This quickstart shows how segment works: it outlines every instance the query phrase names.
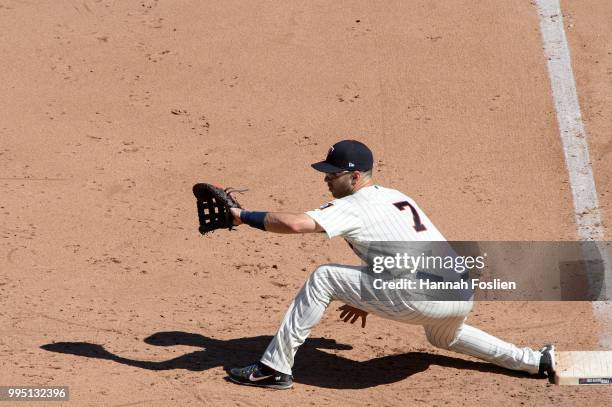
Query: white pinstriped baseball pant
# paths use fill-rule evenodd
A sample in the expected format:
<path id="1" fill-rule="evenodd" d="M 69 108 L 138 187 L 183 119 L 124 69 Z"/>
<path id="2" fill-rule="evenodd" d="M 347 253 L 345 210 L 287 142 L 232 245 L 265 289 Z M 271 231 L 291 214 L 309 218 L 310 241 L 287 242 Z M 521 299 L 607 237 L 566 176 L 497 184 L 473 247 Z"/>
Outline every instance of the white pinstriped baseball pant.
<path id="1" fill-rule="evenodd" d="M 527 348 L 519 348 L 512 344 L 501 340 L 478 329 L 468 325 L 464 322 L 472 306 L 472 301 L 424 301 L 395 303 L 362 301 L 360 290 L 362 267 L 327 264 L 318 267 L 311 275 L 289 307 L 277 332 L 261 358 L 262 363 L 282 373 L 291 374 L 296 351 L 309 335 L 312 329 L 321 319 L 326 308 L 332 300 L 337 300 L 381 317 L 401 322 L 423 326 L 428 340 L 434 346 L 475 357 L 512 370 L 522 370 L 533 374 L 538 373 L 541 352 Z"/>

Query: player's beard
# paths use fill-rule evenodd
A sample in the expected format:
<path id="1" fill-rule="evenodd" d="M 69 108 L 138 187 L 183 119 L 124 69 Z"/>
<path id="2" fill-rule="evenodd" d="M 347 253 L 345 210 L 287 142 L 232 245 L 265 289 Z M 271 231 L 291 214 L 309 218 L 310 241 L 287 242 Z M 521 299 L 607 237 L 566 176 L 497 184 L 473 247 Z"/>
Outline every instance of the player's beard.
<path id="1" fill-rule="evenodd" d="M 336 180 L 334 181 L 328 182 L 328 186 L 333 197 L 337 199 L 353 194 L 353 186 L 350 180 L 346 181 L 342 180 Z"/>

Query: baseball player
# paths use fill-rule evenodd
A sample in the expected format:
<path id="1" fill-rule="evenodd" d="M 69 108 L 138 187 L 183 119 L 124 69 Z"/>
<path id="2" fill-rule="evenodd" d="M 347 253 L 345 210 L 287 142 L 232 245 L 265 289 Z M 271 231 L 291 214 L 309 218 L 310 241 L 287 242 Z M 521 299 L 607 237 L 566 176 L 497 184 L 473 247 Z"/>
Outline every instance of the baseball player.
<path id="1" fill-rule="evenodd" d="M 554 346 L 546 345 L 540 350 L 520 348 L 464 323 L 472 305 L 471 299 L 463 301 L 410 301 L 410 298 L 390 301 L 364 301 L 360 284 L 364 266 L 350 266 L 335 264 L 324 264 L 314 270 L 289 307 L 276 334 L 259 360 L 247 366 L 228 369 L 229 379 L 236 383 L 277 389 L 287 389 L 293 386 L 292 368 L 296 351 L 322 317 L 326 308 L 333 299 L 343 302 L 341 318 L 352 323 L 360 317 L 364 328 L 367 314 L 371 313 L 393 320 L 423 326 L 428 340 L 435 346 L 475 357 L 506 368 L 551 377 L 554 371 L 555 359 Z M 311 165 L 314 169 L 325 174 L 325 181 L 334 199 L 317 209 L 303 213 L 253 212 L 235 208 L 230 209 L 236 225 L 243 223 L 268 232 L 285 233 L 310 233 L 325 232 L 329 238 L 342 236 L 357 255 L 364 259 L 368 242 L 409 241 L 445 241 L 444 237 L 415 202 L 403 193 L 375 184 L 372 178 L 373 154 L 367 146 L 355 140 L 345 140 L 332 145 L 325 160 Z"/>

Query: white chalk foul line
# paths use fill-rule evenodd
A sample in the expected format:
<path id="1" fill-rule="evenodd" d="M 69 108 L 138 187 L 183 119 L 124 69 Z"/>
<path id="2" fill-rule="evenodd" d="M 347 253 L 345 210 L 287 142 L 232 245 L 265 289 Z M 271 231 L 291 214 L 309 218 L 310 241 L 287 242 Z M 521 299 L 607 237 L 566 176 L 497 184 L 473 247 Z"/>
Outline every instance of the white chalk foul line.
<path id="1" fill-rule="evenodd" d="M 582 119 L 571 62 L 570 53 L 565 34 L 562 15 L 559 0 L 536 0 L 540 21 L 540 26 L 548 68 L 559 129 L 569 175 L 578 234 L 580 240 L 601 242 L 596 245 L 603 260 L 604 278 L 600 299 L 610 299 L 612 295 L 612 276 L 610 258 L 604 239 L 604 232 L 598 200 L 598 196 L 593 175 L 584 125 Z M 593 302 L 593 311 L 606 327 L 612 315 L 612 302 Z M 604 333 L 600 339 L 600 344 L 612 349 L 612 333 Z M 593 258 L 590 253 L 585 253 L 586 258 Z M 595 246 L 584 246 L 592 248 Z"/>

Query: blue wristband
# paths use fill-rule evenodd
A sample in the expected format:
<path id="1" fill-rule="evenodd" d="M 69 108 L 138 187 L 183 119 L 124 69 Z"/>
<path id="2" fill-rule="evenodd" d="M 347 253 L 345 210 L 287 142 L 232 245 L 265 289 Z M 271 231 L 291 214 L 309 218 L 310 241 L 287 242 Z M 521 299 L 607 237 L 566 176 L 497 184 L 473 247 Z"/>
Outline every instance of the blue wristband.
<path id="1" fill-rule="evenodd" d="M 248 225 L 265 231 L 265 218 L 268 212 L 262 212 L 250 211 L 242 210 L 240 214 L 240 220 L 244 223 Z"/>

